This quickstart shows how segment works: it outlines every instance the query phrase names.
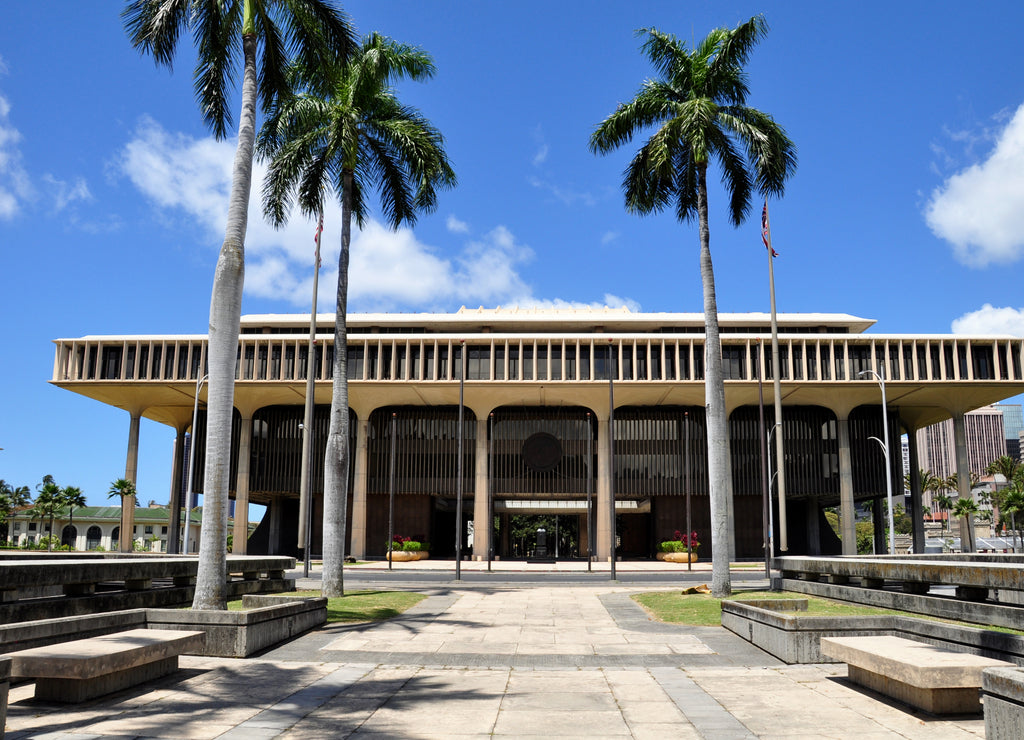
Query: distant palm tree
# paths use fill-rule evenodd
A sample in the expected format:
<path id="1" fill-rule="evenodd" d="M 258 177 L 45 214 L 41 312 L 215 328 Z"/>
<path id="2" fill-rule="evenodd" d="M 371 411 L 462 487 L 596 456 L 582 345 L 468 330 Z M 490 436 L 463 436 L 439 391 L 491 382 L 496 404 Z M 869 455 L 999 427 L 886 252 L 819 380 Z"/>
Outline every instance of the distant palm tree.
<path id="1" fill-rule="evenodd" d="M 132 481 L 128 479 L 123 478 L 113 481 L 108 492 L 108 498 L 112 498 L 117 495 L 121 500 L 121 520 L 119 540 L 120 545 L 118 549 L 122 552 L 132 552 L 134 549 L 134 532 L 126 532 L 125 499 L 135 497 L 137 493 L 136 487 Z"/>
<path id="2" fill-rule="evenodd" d="M 225 235 L 216 267 L 210 311 L 208 354 L 209 371 L 206 458 L 204 488 L 204 522 L 193 608 L 200 609 L 226 609 L 226 544 L 235 362 L 238 344 L 244 272 L 244 248 L 256 131 L 257 101 L 265 111 L 287 90 L 284 71 L 291 52 L 311 70 L 347 56 L 354 42 L 348 20 L 331 0 L 235 0 L 231 2 L 207 0 L 130 0 L 122 14 L 132 46 L 170 68 L 179 38 L 186 32 L 196 41 L 199 57 L 194 75 L 194 89 L 204 118 L 218 139 L 225 138 L 232 119 L 227 103 L 229 88 L 233 86 L 241 52 L 241 111 Z"/>
<path id="3" fill-rule="evenodd" d="M 767 23 L 760 15 L 732 29 L 716 28 L 690 51 L 680 39 L 652 28 L 637 32 L 645 38 L 642 49 L 659 74 L 658 79 L 646 81 L 632 100 L 622 105 L 597 126 L 590 139 L 590 150 L 604 155 L 629 143 L 636 134 L 654 127 L 654 132 L 629 163 L 622 180 L 627 210 L 641 215 L 660 211 L 671 205 L 680 221 L 698 220 L 705 323 L 705 385 L 707 416 L 708 468 L 712 523 L 712 593 L 718 597 L 731 593 L 729 559 L 733 534 L 729 514 L 732 496 L 729 445 L 717 304 L 710 245 L 707 193 L 707 171 L 710 160 L 716 159 L 722 168 L 722 182 L 730 198 L 729 214 L 734 225 L 739 226 L 750 212 L 752 192 L 781 197 L 786 181 L 796 169 L 795 147 L 782 128 L 768 115 L 746 105 L 748 90 L 744 65 L 757 42 L 767 34 Z"/>
<path id="4" fill-rule="evenodd" d="M 35 516 L 42 521 L 49 519 L 49 536 L 47 540 L 47 550 L 52 551 L 54 517 L 63 507 L 63 502 L 61 498 L 62 489 L 54 483 L 51 476 L 46 476 L 38 491 L 33 505 Z"/>
<path id="5" fill-rule="evenodd" d="M 347 63 L 337 65 L 326 78 L 310 74 L 299 65 L 292 69 L 300 94 L 282 98 L 261 132 L 259 150 L 271 160 L 264 192 L 265 212 L 278 227 L 286 221 L 291 202 L 297 199 L 301 212 L 314 217 L 323 213 L 323 193 L 332 189 L 342 204 L 341 244 L 336 302 L 332 401 L 325 460 L 323 563 L 322 591 L 326 597 L 344 594 L 343 571 L 347 514 L 349 415 L 347 376 L 347 291 L 352 217 L 361 227 L 368 213 L 367 194 L 376 189 L 381 197 L 384 215 L 392 228 L 415 222 L 417 213 L 435 209 L 438 189 L 454 186 L 455 177 L 444 150 L 442 135 L 417 110 L 399 104 L 391 84 L 404 77 L 422 81 L 431 77 L 435 69 L 431 57 L 422 50 L 397 43 L 379 34 L 370 34 Z"/>
<path id="6" fill-rule="evenodd" d="M 1000 510 L 1001 516 L 1010 516 L 1010 528 L 1014 538 L 1014 551 L 1016 552 L 1017 546 L 1017 542 L 1020 538 L 1020 532 L 1017 527 L 1016 520 L 1016 516 L 1024 511 L 1024 486 L 1016 485 L 1008 490 L 1003 500 Z"/>
<path id="7" fill-rule="evenodd" d="M 945 522 L 948 529 L 948 512 L 953 508 L 954 499 L 944 493 L 940 493 L 933 496 L 932 500 L 934 505 L 938 508 L 940 512 L 946 512 Z"/>
<path id="8" fill-rule="evenodd" d="M 953 513 L 960 519 L 961 547 L 961 552 L 975 552 L 975 540 L 972 517 L 979 512 L 977 504 L 971 498 L 961 498 L 956 501 L 953 507 Z"/>
<path id="9" fill-rule="evenodd" d="M 61 495 L 63 506 L 68 507 L 69 526 L 73 528 L 73 513 L 75 508 L 85 506 L 87 502 L 85 495 L 79 487 L 69 486 L 63 489 Z M 73 543 L 71 549 L 75 549 Z"/>

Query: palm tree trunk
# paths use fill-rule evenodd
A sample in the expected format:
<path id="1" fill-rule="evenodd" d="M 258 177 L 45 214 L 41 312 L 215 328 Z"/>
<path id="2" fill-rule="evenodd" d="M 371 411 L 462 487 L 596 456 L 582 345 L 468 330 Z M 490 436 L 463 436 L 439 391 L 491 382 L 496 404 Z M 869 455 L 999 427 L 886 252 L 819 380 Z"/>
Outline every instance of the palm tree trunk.
<path id="1" fill-rule="evenodd" d="M 347 378 L 347 298 L 349 254 L 351 234 L 353 172 L 347 168 L 343 173 L 341 252 L 339 259 L 339 268 L 336 300 L 332 400 L 325 458 L 322 594 L 327 597 L 344 596 L 344 566 L 349 468 L 349 408 Z"/>
<path id="2" fill-rule="evenodd" d="M 731 535 L 729 509 L 732 492 L 729 448 L 721 349 L 713 268 L 710 250 L 706 179 L 707 163 L 698 163 L 697 203 L 700 243 L 700 264 L 703 292 L 705 327 L 705 389 L 709 485 L 712 531 L 712 596 L 721 597 L 731 594 L 730 570 Z"/>
<path id="3" fill-rule="evenodd" d="M 232 414 L 244 271 L 244 247 L 251 182 L 256 119 L 256 38 L 253 34 L 243 35 L 244 67 L 242 89 L 242 104 L 225 237 L 217 264 L 210 307 L 206 459 L 204 479 L 203 523 L 193 609 L 226 609 L 226 541 L 231 458 Z"/>

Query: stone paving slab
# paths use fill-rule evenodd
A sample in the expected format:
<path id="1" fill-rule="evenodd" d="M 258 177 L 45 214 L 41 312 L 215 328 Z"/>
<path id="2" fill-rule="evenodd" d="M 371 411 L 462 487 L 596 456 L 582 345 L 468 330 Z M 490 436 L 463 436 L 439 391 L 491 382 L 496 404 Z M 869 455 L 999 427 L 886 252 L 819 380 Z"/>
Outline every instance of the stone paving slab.
<path id="1" fill-rule="evenodd" d="M 641 589 L 609 586 L 437 591 L 397 620 L 374 626 L 331 625 L 256 658 L 244 660 L 184 656 L 179 674 L 70 709 L 31 700 L 31 685 L 12 688 L 7 739 L 178 738 L 257 740 L 264 738 L 495 738 L 713 738 L 901 738 L 936 740 L 984 737 L 984 721 L 977 717 L 937 719 L 896 704 L 848 683 L 843 665 L 787 666 L 722 628 L 655 624 L 627 595 Z"/>

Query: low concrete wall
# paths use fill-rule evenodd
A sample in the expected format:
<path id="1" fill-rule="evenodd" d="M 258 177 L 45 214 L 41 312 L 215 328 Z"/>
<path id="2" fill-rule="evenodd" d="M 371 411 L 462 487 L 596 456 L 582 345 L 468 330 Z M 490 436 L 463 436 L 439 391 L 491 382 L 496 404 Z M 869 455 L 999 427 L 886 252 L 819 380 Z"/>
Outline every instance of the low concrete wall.
<path id="1" fill-rule="evenodd" d="M 242 598 L 248 611 L 195 611 L 187 609 L 137 609 L 32 621 L 0 626 L 0 653 L 9 652 L 139 628 L 186 630 L 203 630 L 207 636 L 203 654 L 224 657 L 247 657 L 261 650 L 287 640 L 324 623 L 326 619 L 326 599 L 247 595 Z"/>
<path id="2" fill-rule="evenodd" d="M 772 589 L 819 596 L 864 605 L 917 613 L 952 620 L 1024 630 L 1024 609 L 1015 606 L 956 600 L 946 597 L 915 594 L 897 591 L 786 578 L 772 578 Z"/>
<path id="3" fill-rule="evenodd" d="M 248 657 L 266 648 L 283 642 L 327 621 L 326 598 L 295 598 L 277 597 L 277 601 L 284 602 L 238 611 L 208 611 L 147 609 L 147 626 L 156 629 L 187 630 L 201 630 L 207 633 L 203 655 L 222 657 Z M 247 596 L 242 603 L 259 603 L 259 597 Z"/>
<path id="4" fill-rule="evenodd" d="M 0 626 L 0 653 L 26 649 L 133 629 L 146 627 L 146 609 L 133 609 L 100 614 L 35 620 Z"/>
<path id="5" fill-rule="evenodd" d="M 0 740 L 4 737 L 9 689 L 10 684 L 11 660 L 7 658 L 0 657 Z"/>
<path id="6" fill-rule="evenodd" d="M 44 598 L 26 598 L 0 604 L 0 623 L 11 623 L 146 608 L 171 608 L 191 605 L 194 595 L 194 585 L 175 585 L 164 583 L 140 590 L 130 590 L 112 584 L 110 589 L 79 595 L 49 595 Z M 230 580 L 226 585 L 228 599 L 236 599 L 253 593 L 281 593 L 295 590 L 295 581 L 287 578 L 261 578 L 252 580 Z"/>
<path id="7" fill-rule="evenodd" d="M 1024 670 L 1017 668 L 992 668 L 982 671 L 982 690 L 986 740 L 1019 740 L 1024 726 Z"/>
<path id="8" fill-rule="evenodd" d="M 791 612 L 787 600 L 781 599 L 773 602 L 763 600 L 753 603 L 736 600 L 722 600 L 722 626 L 783 661 L 789 664 L 820 663 L 837 662 L 821 653 L 820 646 L 820 637 L 857 636 L 876 634 L 893 634 L 893 618 L 889 616 L 845 618 L 783 614 L 775 605 Z M 802 601 L 806 610 L 806 600 Z"/>
<path id="9" fill-rule="evenodd" d="M 860 616 L 828 617 L 785 614 L 772 608 L 772 604 L 761 601 L 757 606 L 737 600 L 724 600 L 722 604 L 722 626 L 787 663 L 822 663 L 835 661 L 820 652 L 820 638 L 877 635 L 889 635 L 911 639 L 958 652 L 963 652 L 1006 661 L 1024 666 L 1024 637 L 990 630 L 946 624 L 927 620 L 898 616 Z M 774 603 L 784 604 L 785 599 Z"/>

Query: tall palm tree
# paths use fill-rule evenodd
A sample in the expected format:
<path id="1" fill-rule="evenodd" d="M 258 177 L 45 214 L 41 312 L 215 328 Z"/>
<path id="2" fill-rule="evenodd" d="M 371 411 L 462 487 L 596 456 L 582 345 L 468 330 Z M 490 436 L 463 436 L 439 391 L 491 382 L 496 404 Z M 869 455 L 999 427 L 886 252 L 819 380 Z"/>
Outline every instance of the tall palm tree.
<path id="1" fill-rule="evenodd" d="M 307 216 L 322 214 L 324 193 L 331 189 L 342 203 L 342 222 L 335 320 L 332 402 L 325 458 L 323 564 L 323 595 L 342 596 L 347 511 L 349 416 L 347 377 L 347 287 L 352 218 L 361 226 L 368 214 L 367 192 L 378 189 L 384 217 L 392 228 L 415 222 L 418 213 L 435 209 L 438 189 L 452 187 L 456 180 L 443 147 L 443 136 L 416 110 L 400 104 L 391 85 L 399 79 L 427 80 L 436 71 L 431 57 L 421 49 L 403 45 L 378 34 L 370 34 L 347 62 L 337 65 L 327 77 L 312 76 L 299 64 L 292 71 L 301 93 L 281 99 L 260 134 L 259 150 L 272 160 L 264 188 L 264 210 L 278 227 L 286 221 L 293 199 Z"/>
<path id="2" fill-rule="evenodd" d="M 646 215 L 672 206 L 679 221 L 698 220 L 705 323 L 705 387 L 707 412 L 709 492 L 711 501 L 713 558 L 712 593 L 718 597 L 731 593 L 729 565 L 732 537 L 729 518 L 732 490 L 722 363 L 708 217 L 707 171 L 710 160 L 717 160 L 722 170 L 722 180 L 730 196 L 729 214 L 734 227 L 742 224 L 750 209 L 752 192 L 779 197 L 796 166 L 795 148 L 783 129 L 769 115 L 745 105 L 748 89 L 744 66 L 755 45 L 768 31 L 763 17 L 757 16 L 731 30 L 715 29 L 691 51 L 676 37 L 651 28 L 637 32 L 645 38 L 642 49 L 659 74 L 658 79 L 646 81 L 631 101 L 621 105 L 598 126 L 590 138 L 590 149 L 603 155 L 629 143 L 635 134 L 649 128 L 656 128 L 625 170 L 622 181 L 627 211 Z"/>
<path id="3" fill-rule="evenodd" d="M 244 248 L 256 131 L 256 102 L 266 111 L 286 89 L 284 70 L 290 55 L 296 55 L 309 69 L 317 69 L 331 59 L 348 57 L 353 41 L 349 21 L 332 0 L 238 0 L 215 2 L 208 0 L 130 0 L 122 14 L 132 44 L 143 53 L 152 55 L 157 64 L 171 67 L 179 38 L 186 31 L 196 39 L 198 59 L 194 75 L 196 97 L 205 120 L 217 138 L 225 138 L 232 119 L 227 103 L 241 53 L 241 110 L 225 236 L 217 263 L 210 306 L 206 459 L 204 478 L 204 522 L 193 608 L 199 609 L 226 609 L 226 541 L 235 361 L 238 344 L 244 271 Z"/>
<path id="4" fill-rule="evenodd" d="M 85 506 L 87 502 L 84 494 L 80 488 L 72 486 L 63 488 L 61 497 L 63 506 L 68 508 L 69 526 L 73 527 L 73 513 L 75 508 Z M 71 548 L 74 549 L 74 543 Z"/>
<path id="5" fill-rule="evenodd" d="M 131 497 L 136 497 L 137 491 L 134 482 L 128 479 L 123 478 L 112 481 L 108 494 L 108 498 L 112 498 L 117 495 L 121 500 L 121 522 L 119 540 L 119 550 L 122 552 L 132 552 L 134 549 L 134 532 L 126 532 L 125 523 L 126 519 L 125 514 L 125 500 Z"/>

